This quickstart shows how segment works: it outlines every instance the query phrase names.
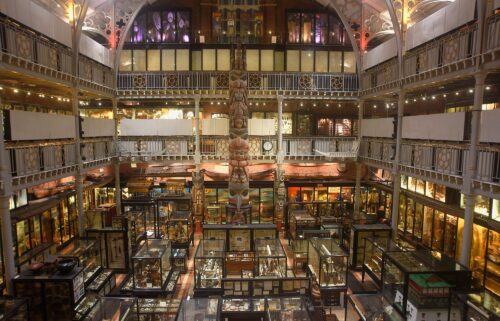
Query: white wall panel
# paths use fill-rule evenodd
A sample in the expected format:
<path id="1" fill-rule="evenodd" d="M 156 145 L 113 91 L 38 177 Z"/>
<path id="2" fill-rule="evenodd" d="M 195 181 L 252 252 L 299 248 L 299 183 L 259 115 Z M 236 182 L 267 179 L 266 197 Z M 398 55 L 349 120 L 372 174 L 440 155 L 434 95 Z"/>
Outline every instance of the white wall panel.
<path id="1" fill-rule="evenodd" d="M 73 116 L 42 113 L 14 110 L 10 110 L 10 117 L 11 139 L 16 141 L 19 140 L 32 140 L 55 139 L 75 138 L 76 133 L 75 128 L 75 119 Z"/>
<path id="2" fill-rule="evenodd" d="M 110 137 L 114 135 L 115 127 L 115 121 L 112 119 L 85 118 L 84 118 L 82 124 L 82 129 L 84 132 L 84 137 Z"/>
<path id="3" fill-rule="evenodd" d="M 468 0 L 457 0 L 448 5 L 410 27 L 407 31 L 405 46 L 405 50 L 409 50 L 451 31 L 473 20 L 474 20 L 475 5 L 476 1 Z"/>
<path id="4" fill-rule="evenodd" d="M 402 138 L 409 139 L 440 140 L 453 141 L 462 141 L 464 138 L 465 113 L 446 113 L 442 114 L 438 114 L 403 117 Z"/>
<path id="5" fill-rule="evenodd" d="M 258 136 L 271 136 L 276 134 L 275 120 L 273 119 L 249 119 L 248 127 L 249 133 L 249 135 Z"/>
<path id="6" fill-rule="evenodd" d="M 218 119 L 202 119 L 202 135 L 220 135 L 224 136 L 229 135 L 229 120 L 227 119 L 222 118 Z"/>
<path id="7" fill-rule="evenodd" d="M 375 119 L 362 119 L 361 132 L 362 136 L 367 137 L 392 137 L 393 131 L 393 118 L 379 118 Z"/>
<path id="8" fill-rule="evenodd" d="M 372 67 L 390 59 L 397 56 L 397 44 L 395 36 L 394 36 L 378 46 L 367 52 L 363 57 L 363 70 L 366 70 Z"/>
<path id="9" fill-rule="evenodd" d="M 111 68 L 114 68 L 113 63 L 112 52 L 97 42 L 86 35 L 82 34 L 80 42 L 80 53 L 98 62 Z"/>
<path id="10" fill-rule="evenodd" d="M 122 119 L 120 125 L 120 135 L 124 136 L 191 136 L 193 133 L 193 124 L 191 119 L 176 119 L 175 120 L 169 119 Z"/>
<path id="11" fill-rule="evenodd" d="M 500 120 L 500 109 L 494 109 L 496 110 L 484 111 L 481 114 L 480 138 L 480 142 L 500 143 L 500 132 L 499 128 Z"/>

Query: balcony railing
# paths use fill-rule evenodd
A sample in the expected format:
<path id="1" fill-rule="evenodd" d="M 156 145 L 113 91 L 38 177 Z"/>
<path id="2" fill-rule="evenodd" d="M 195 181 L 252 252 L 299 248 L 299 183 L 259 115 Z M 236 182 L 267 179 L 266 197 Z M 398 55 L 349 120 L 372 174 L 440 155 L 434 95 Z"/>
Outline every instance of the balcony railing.
<path id="1" fill-rule="evenodd" d="M 500 13 L 496 13 L 498 14 L 493 15 L 488 18 L 487 27 L 487 31 L 486 29 L 487 35 L 486 50 L 489 51 L 500 49 Z"/>
<path id="2" fill-rule="evenodd" d="M 296 91 L 347 92 L 354 92 L 358 90 L 358 78 L 356 74 L 309 73 L 273 72 L 248 72 L 248 86 L 250 90 Z M 121 72 L 118 76 L 118 90 L 166 90 L 170 89 L 185 90 L 227 90 L 229 87 L 229 72 L 191 72 L 187 71 L 185 72 Z"/>
<path id="3" fill-rule="evenodd" d="M 154 137 L 150 138 L 140 137 L 120 137 L 119 146 L 120 157 L 126 157 L 165 158 L 189 158 L 194 156 L 195 152 L 195 145 L 193 137 L 175 136 L 177 137 Z M 306 137 L 294 138 L 288 137 L 283 140 L 284 155 L 285 159 L 303 158 L 338 158 L 357 157 L 358 147 L 358 143 L 354 137 Z M 200 136 L 200 148 L 202 158 L 206 160 L 229 160 L 229 140 L 227 136 Z M 249 136 L 249 153 L 250 159 L 256 160 L 275 159 L 277 152 L 277 138 L 274 136 Z M 271 142 L 270 149 L 264 149 L 264 143 Z"/>
<path id="4" fill-rule="evenodd" d="M 4 19 L 0 19 L 0 44 L 2 53 L 16 58 L 21 62 L 31 63 L 42 68 L 32 68 L 38 72 L 42 72 L 51 76 L 55 76 L 53 72 L 45 72 L 48 70 L 60 72 L 57 77 L 68 80 L 75 75 L 72 65 L 73 54 L 72 49 L 58 43 L 25 28 L 10 20 Z M 94 84 L 101 85 L 107 87 L 111 90 L 114 85 L 114 73 L 112 69 L 80 55 L 78 73 L 80 78 Z"/>
<path id="5" fill-rule="evenodd" d="M 362 89 L 367 90 L 365 89 L 375 88 L 379 87 L 386 86 L 393 84 L 399 79 L 398 68 L 398 61 L 396 57 L 380 65 L 370 69 L 363 73 L 362 78 Z"/>
<path id="6" fill-rule="evenodd" d="M 74 141 L 69 140 L 60 141 L 17 143 L 7 143 L 6 150 L 9 155 L 10 169 L 15 184 L 26 182 L 34 182 L 38 179 L 51 178 L 61 175 L 73 175 L 78 163 L 76 156 L 76 145 Z M 97 164 L 101 164 L 111 158 L 116 156 L 116 150 L 111 139 L 105 140 L 84 140 L 81 145 L 81 154 L 84 166 L 91 167 Z"/>
<path id="7" fill-rule="evenodd" d="M 407 53 L 404 57 L 404 73 L 405 77 L 411 76 L 463 61 L 472 57 L 475 53 L 475 49 L 477 30 L 477 25 L 472 25 L 458 30 L 446 36 L 433 40 L 418 48 Z"/>
<path id="8" fill-rule="evenodd" d="M 489 184 L 500 185 L 500 149 L 498 146 L 494 147 L 490 146 L 479 146 L 478 151 L 477 169 L 477 173 L 476 180 L 480 182 Z"/>
<path id="9" fill-rule="evenodd" d="M 73 76 L 72 63 L 72 53 L 71 49 L 59 44 L 28 30 L 9 20 L 0 19 L 0 44 L 3 53 L 18 58 L 23 61 L 25 61 L 46 67 L 60 72 L 69 76 Z"/>

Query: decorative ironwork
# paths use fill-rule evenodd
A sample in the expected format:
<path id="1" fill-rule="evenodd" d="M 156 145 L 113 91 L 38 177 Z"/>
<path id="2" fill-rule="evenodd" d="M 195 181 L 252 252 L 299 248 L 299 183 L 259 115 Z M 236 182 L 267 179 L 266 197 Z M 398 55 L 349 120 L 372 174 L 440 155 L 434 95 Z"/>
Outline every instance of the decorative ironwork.
<path id="1" fill-rule="evenodd" d="M 343 84 L 344 86 L 343 78 L 338 76 L 333 76 L 330 81 L 331 83 L 331 88 L 332 90 L 339 91 L 343 90 Z"/>
<path id="2" fill-rule="evenodd" d="M 145 88 L 146 86 L 146 78 L 142 75 L 138 75 L 133 78 L 134 83 L 134 86 L 137 88 Z"/>
<path id="3" fill-rule="evenodd" d="M 313 80 L 311 76 L 307 75 L 304 75 L 299 78 L 299 85 L 300 89 L 305 90 L 309 90 L 313 88 Z"/>

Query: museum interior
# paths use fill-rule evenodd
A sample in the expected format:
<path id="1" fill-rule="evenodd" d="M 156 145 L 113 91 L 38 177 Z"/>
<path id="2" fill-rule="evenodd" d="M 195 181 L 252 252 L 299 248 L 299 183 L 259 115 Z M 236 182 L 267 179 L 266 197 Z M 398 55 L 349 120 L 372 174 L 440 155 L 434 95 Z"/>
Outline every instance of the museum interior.
<path id="1" fill-rule="evenodd" d="M 0 0 L 0 321 L 491 321 L 500 319 L 500 0 L 183 0 Z"/>

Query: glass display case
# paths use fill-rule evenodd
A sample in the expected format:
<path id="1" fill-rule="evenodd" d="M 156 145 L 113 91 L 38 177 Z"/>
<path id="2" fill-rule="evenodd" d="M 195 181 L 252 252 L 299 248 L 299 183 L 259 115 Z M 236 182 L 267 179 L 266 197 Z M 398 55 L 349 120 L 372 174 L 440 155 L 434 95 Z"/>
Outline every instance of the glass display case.
<path id="1" fill-rule="evenodd" d="M 175 321 L 181 302 L 181 300 L 177 299 L 153 298 L 139 298 L 137 304 L 136 308 L 137 317 L 137 321 Z"/>
<path id="2" fill-rule="evenodd" d="M 359 224 L 354 224 L 351 228 L 350 234 L 349 249 L 349 262 L 351 267 L 355 269 L 362 267 L 363 263 L 364 246 L 365 244 L 363 240 L 364 238 L 373 236 L 390 238 L 392 233 L 391 227 L 385 224 L 367 224 L 363 225 Z"/>
<path id="3" fill-rule="evenodd" d="M 110 227 L 111 228 L 95 229 L 87 229 L 86 232 L 87 238 L 96 239 L 99 248 L 100 258 L 100 262 L 96 263 L 104 268 L 110 269 L 125 270 L 129 269 L 129 259 L 131 256 L 132 249 L 128 246 L 127 233 L 126 229 Z"/>
<path id="4" fill-rule="evenodd" d="M 271 188 L 250 188 L 250 200 L 252 205 L 251 222 L 255 224 L 264 223 L 274 223 L 274 190 L 271 186 Z"/>
<path id="5" fill-rule="evenodd" d="M 342 226 L 341 224 L 329 223 L 322 223 L 321 225 L 321 229 L 329 232 L 331 238 L 335 238 L 339 239 L 339 244 L 341 244 L 342 232 L 343 227 Z"/>
<path id="6" fill-rule="evenodd" d="M 144 213 L 139 211 L 129 211 L 124 213 L 123 217 L 119 218 L 126 229 L 128 233 L 128 238 L 131 248 L 135 249 L 139 244 L 146 236 L 146 223 Z"/>
<path id="7" fill-rule="evenodd" d="M 382 292 L 385 298 L 403 315 L 409 315 L 409 319 L 417 313 L 426 313 L 426 309 L 431 306 L 434 311 L 442 314 L 443 321 L 447 319 L 451 290 L 466 290 L 470 288 L 472 272 L 446 256 L 434 257 L 432 252 L 419 250 L 420 251 L 396 252 L 386 252 L 384 256 L 384 267 L 382 277 Z"/>
<path id="8" fill-rule="evenodd" d="M 220 239 L 225 241 L 227 251 L 234 252 L 248 252 L 253 251 L 253 240 L 260 238 L 268 238 L 272 239 L 278 236 L 277 230 L 275 224 L 249 224 L 243 225 L 221 224 L 211 224 L 203 226 L 203 239 Z"/>
<path id="9" fill-rule="evenodd" d="M 180 271 L 181 273 L 185 273 L 187 270 L 187 249 L 172 248 L 172 253 L 171 257 L 172 265 L 173 269 Z"/>
<path id="10" fill-rule="evenodd" d="M 220 310 L 219 304 L 219 298 L 193 298 L 191 299 L 184 299 L 181 304 L 177 317 L 177 321 L 216 321 L 220 320 L 219 314 Z"/>
<path id="11" fill-rule="evenodd" d="M 404 321 L 406 320 L 381 294 L 352 294 L 348 295 L 345 313 L 345 321 L 383 321 L 387 320 L 394 321 Z"/>
<path id="12" fill-rule="evenodd" d="M 135 197 L 131 197 L 122 200 L 122 212 L 125 213 L 132 211 L 137 212 L 141 212 L 143 213 L 146 226 L 146 238 L 160 238 L 161 233 L 159 223 L 157 207 L 157 203 L 153 198 L 149 197 L 143 197 L 137 196 Z"/>
<path id="13" fill-rule="evenodd" d="M 148 239 L 141 247 L 132 258 L 133 276 L 133 283 L 134 291 L 152 291 L 156 292 L 164 290 L 170 273 L 171 267 L 170 263 L 171 247 L 170 241 L 166 240 Z"/>
<path id="14" fill-rule="evenodd" d="M 267 298 L 267 320 L 272 321 L 308 321 L 312 320 L 309 314 L 308 307 L 303 297 L 284 297 L 282 298 Z"/>
<path id="15" fill-rule="evenodd" d="M 262 298 L 223 298 L 222 301 L 220 315 L 222 320 L 233 321 L 242 320 L 264 320 L 266 308 L 266 300 Z"/>
<path id="16" fill-rule="evenodd" d="M 255 269 L 255 261 L 254 252 L 226 252 L 225 257 L 225 275 L 229 277 L 241 277 L 244 275 L 247 277 L 253 277 L 253 272 Z"/>
<path id="17" fill-rule="evenodd" d="M 225 244 L 224 240 L 201 240 L 195 253 L 194 268 L 195 293 L 211 293 L 213 292 L 218 293 L 222 288 L 222 283 L 221 281 L 224 274 L 224 266 Z"/>
<path id="18" fill-rule="evenodd" d="M 86 288 L 87 292 L 92 292 L 100 296 L 104 296 L 111 292 L 115 288 L 116 284 L 115 273 L 111 270 L 103 270 Z"/>
<path id="19" fill-rule="evenodd" d="M 71 251 L 67 252 L 59 257 L 72 257 L 78 259 L 79 265 L 83 267 L 84 279 L 85 285 L 89 285 L 102 269 L 100 264 L 101 260 L 101 256 L 100 252 L 99 245 L 96 239 L 77 238 L 73 242 L 73 247 Z"/>
<path id="20" fill-rule="evenodd" d="M 365 273 L 369 275 L 374 282 L 381 287 L 381 283 L 384 265 L 383 258 L 384 253 L 388 252 L 407 251 L 411 251 L 416 249 L 411 244 L 400 239 L 394 241 L 390 238 L 384 237 L 368 237 L 364 239 L 365 244 L 364 246 L 363 263 L 362 280 L 364 281 Z"/>
<path id="21" fill-rule="evenodd" d="M 289 233 L 291 238 L 295 240 L 302 235 L 302 231 L 309 229 L 319 229 L 318 223 L 315 217 L 311 216 L 306 210 L 293 210 L 290 214 L 289 229 Z"/>
<path id="22" fill-rule="evenodd" d="M 91 312 L 98 303 L 99 299 L 98 295 L 91 294 L 90 295 L 86 295 L 78 304 L 75 308 L 74 310 L 74 314 L 73 321 L 82 321 L 86 320 L 87 315 Z"/>
<path id="23" fill-rule="evenodd" d="M 256 239 L 254 244 L 256 261 L 257 263 L 255 273 L 255 277 L 285 277 L 287 269 L 287 258 L 279 239 Z"/>
<path id="24" fill-rule="evenodd" d="M 193 224 L 193 218 L 190 211 L 174 211 L 171 215 L 168 221 L 168 239 L 172 242 L 172 247 L 179 248 L 184 248 L 188 249 L 193 240 L 194 233 Z"/>
<path id="25" fill-rule="evenodd" d="M 26 300 L 20 299 L 0 299 L 0 321 L 28 321 L 28 305 Z"/>
<path id="26" fill-rule="evenodd" d="M 85 321 L 105 321 L 109 320 L 114 321 L 130 321 L 134 320 L 135 316 L 133 313 L 133 309 L 137 304 L 137 299 L 135 298 L 102 297 L 98 301 L 94 307 L 89 313 L 85 319 Z"/>
<path id="27" fill-rule="evenodd" d="M 347 283 L 347 263 L 348 257 L 346 253 L 334 239 L 328 238 L 312 238 L 309 243 L 308 262 L 308 267 L 313 276 L 319 284 L 321 288 L 337 288 L 346 287 Z"/>
<path id="28" fill-rule="evenodd" d="M 177 195 L 161 194 L 156 198 L 158 211 L 158 221 L 160 237 L 163 238 L 167 238 L 169 233 L 168 226 L 169 228 L 168 221 L 172 218 L 172 214 L 179 211 L 182 212 L 191 212 L 191 196 L 188 194 L 186 195 L 184 193 Z"/>
<path id="29" fill-rule="evenodd" d="M 487 290 L 483 290 L 469 293 L 463 292 L 457 292 L 453 293 L 452 306 L 458 307 L 458 310 L 462 320 L 467 321 L 496 321 L 500 320 L 500 298 L 498 294 L 495 294 Z"/>
<path id="30" fill-rule="evenodd" d="M 83 267 L 76 267 L 67 273 L 55 272 L 48 271 L 35 274 L 30 271 L 26 271 L 17 276 L 13 279 L 15 296 L 24 298 L 28 300 L 29 312 L 29 320 L 34 321 L 48 321 L 53 320 L 72 321 L 75 307 L 85 294 L 85 290 L 83 278 Z"/>

